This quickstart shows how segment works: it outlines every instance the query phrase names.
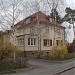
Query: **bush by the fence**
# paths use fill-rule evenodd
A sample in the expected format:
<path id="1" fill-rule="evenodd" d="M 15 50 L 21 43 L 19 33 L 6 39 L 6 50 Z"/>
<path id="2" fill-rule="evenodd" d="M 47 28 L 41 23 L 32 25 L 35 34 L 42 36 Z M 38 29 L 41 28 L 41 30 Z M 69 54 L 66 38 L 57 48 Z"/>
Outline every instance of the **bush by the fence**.
<path id="1" fill-rule="evenodd" d="M 50 58 L 56 60 L 60 60 L 64 59 L 65 55 L 68 53 L 67 46 L 65 45 L 61 46 L 55 46 L 52 48 L 52 52 L 50 52 Z"/>

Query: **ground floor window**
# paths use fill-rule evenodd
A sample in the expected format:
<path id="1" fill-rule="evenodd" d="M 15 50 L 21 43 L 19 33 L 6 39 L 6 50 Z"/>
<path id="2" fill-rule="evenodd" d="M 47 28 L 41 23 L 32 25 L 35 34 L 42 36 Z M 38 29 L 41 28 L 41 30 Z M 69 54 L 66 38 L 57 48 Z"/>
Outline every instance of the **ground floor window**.
<path id="1" fill-rule="evenodd" d="M 36 45 L 36 38 L 28 38 L 28 45 Z"/>
<path id="2" fill-rule="evenodd" d="M 18 45 L 24 45 L 24 38 L 18 38 Z"/>
<path id="3" fill-rule="evenodd" d="M 44 46 L 52 46 L 52 40 L 48 39 L 44 39 L 43 43 L 44 41 Z"/>
<path id="4" fill-rule="evenodd" d="M 56 40 L 56 44 L 57 46 L 62 45 L 63 45 L 63 41 L 61 40 Z"/>

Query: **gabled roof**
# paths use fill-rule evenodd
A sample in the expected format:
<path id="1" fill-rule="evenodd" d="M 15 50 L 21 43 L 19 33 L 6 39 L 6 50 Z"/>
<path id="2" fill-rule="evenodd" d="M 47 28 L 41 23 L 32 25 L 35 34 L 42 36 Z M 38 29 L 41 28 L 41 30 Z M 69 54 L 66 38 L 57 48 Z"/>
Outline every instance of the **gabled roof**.
<path id="1" fill-rule="evenodd" d="M 37 22 L 37 20 L 39 20 L 39 22 L 42 22 L 42 23 L 48 23 L 49 24 L 54 22 L 50 22 L 50 19 L 52 19 L 53 20 L 50 16 L 48 16 L 40 11 L 39 11 L 20 21 L 20 22 L 17 23 L 15 26 L 17 26 L 18 25 L 18 28 L 25 26 L 28 24 L 26 23 L 27 19 L 31 19 L 31 22 L 30 23 L 34 23 L 34 22 Z M 50 19 L 49 18 L 50 18 Z"/>

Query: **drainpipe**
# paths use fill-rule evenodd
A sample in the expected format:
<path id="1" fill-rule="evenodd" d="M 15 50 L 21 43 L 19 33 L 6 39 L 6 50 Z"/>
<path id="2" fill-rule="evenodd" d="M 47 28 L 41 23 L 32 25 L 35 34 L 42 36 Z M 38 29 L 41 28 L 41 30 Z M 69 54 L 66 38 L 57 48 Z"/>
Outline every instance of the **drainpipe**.
<path id="1" fill-rule="evenodd" d="M 23 34 L 24 46 L 23 44 L 24 52 L 24 56 L 26 59 L 26 55 L 25 46 L 25 40 L 24 29 L 23 30 Z"/>

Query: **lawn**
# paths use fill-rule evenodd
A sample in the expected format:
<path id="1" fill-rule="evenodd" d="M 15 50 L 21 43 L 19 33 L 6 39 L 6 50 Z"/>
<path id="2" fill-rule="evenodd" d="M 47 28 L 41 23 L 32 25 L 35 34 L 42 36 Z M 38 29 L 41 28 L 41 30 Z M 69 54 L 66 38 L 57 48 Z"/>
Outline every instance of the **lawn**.
<path id="1" fill-rule="evenodd" d="M 48 56 L 40 56 L 39 60 L 40 59 L 52 60 L 59 61 L 67 60 L 75 58 L 75 53 L 69 53 L 65 55 L 63 59 L 60 59 L 56 57 L 51 57 L 47 55 Z"/>

